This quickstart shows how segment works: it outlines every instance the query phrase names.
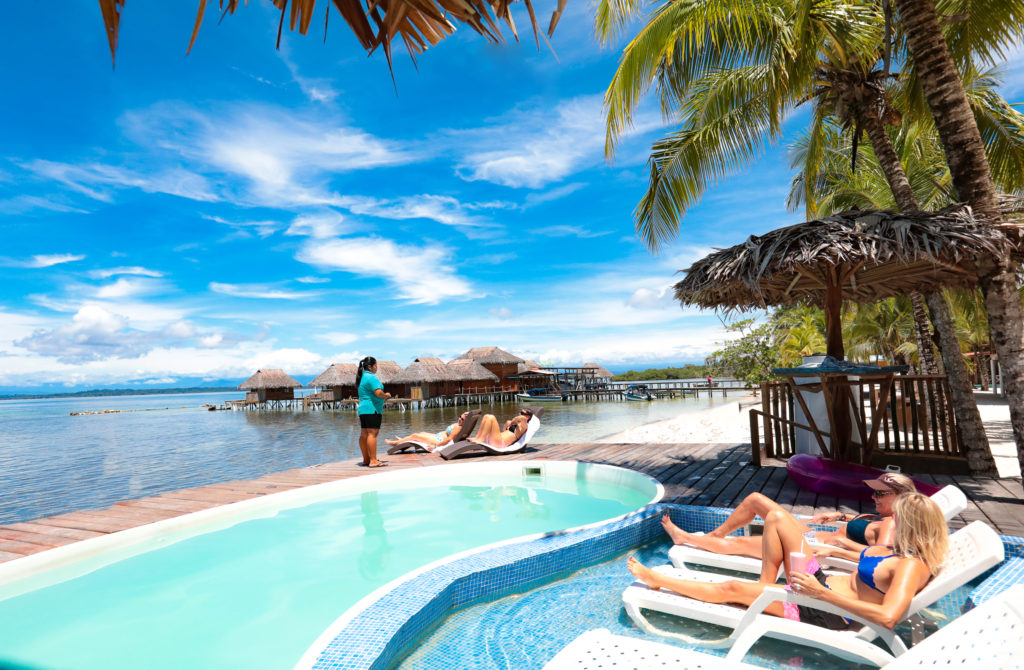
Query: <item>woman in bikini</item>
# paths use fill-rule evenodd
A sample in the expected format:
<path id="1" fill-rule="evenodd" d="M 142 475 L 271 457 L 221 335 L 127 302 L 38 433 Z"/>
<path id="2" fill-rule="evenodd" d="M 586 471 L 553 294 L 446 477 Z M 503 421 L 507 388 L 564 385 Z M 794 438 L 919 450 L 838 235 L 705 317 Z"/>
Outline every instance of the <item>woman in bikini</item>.
<path id="1" fill-rule="evenodd" d="M 839 512 L 828 512 L 817 515 L 805 522 L 798 520 L 808 538 L 846 550 L 858 552 L 867 546 L 890 543 L 893 530 L 892 505 L 896 497 L 916 490 L 912 481 L 907 475 L 886 472 L 876 479 L 863 482 L 872 489 L 877 514 L 856 515 Z M 784 509 L 778 504 L 760 493 L 752 493 L 743 500 L 719 527 L 704 535 L 696 535 L 683 531 L 672 522 L 667 512 L 662 519 L 662 525 L 675 544 L 688 544 L 713 553 L 763 558 L 761 538 L 754 536 L 729 536 L 730 533 L 750 523 L 758 515 L 764 520 L 771 512 Z M 823 524 L 846 521 L 845 526 L 836 531 L 813 531 L 807 524 Z"/>
<path id="2" fill-rule="evenodd" d="M 431 452 L 441 447 L 460 439 L 461 430 L 465 420 L 469 412 L 464 412 L 460 416 L 456 423 L 451 424 L 442 431 L 435 433 L 418 432 L 405 437 L 398 437 L 397 435 L 392 439 L 384 440 L 388 446 L 395 446 L 403 442 L 410 441 L 414 441 L 421 442 L 427 445 L 426 449 Z"/>
<path id="3" fill-rule="evenodd" d="M 529 421 L 533 416 L 533 411 L 527 408 L 523 408 L 518 415 L 504 423 L 504 427 L 500 427 L 495 416 L 491 414 L 487 414 L 481 417 L 479 429 L 475 437 L 470 438 L 471 441 L 497 448 L 506 447 L 516 442 L 526 433 Z"/>
<path id="4" fill-rule="evenodd" d="M 900 495 L 893 504 L 895 527 L 892 546 L 870 546 L 861 551 L 857 570 L 853 574 L 826 576 L 816 559 L 809 559 L 806 572 L 790 571 L 789 553 L 798 551 L 811 555 L 803 533 L 803 523 L 784 510 L 775 510 L 768 513 L 762 539 L 764 564 L 759 582 L 735 581 L 712 583 L 673 578 L 645 567 L 631 556 L 626 566 L 634 576 L 651 588 L 664 588 L 694 599 L 712 603 L 733 603 L 749 606 L 767 586 L 774 585 L 780 564 L 784 563 L 791 587 L 806 595 L 844 608 L 860 617 L 891 629 L 901 620 L 912 599 L 940 569 L 948 550 L 948 531 L 941 509 L 928 497 L 918 492 Z M 845 629 L 848 624 L 844 617 L 789 603 L 774 602 L 764 612 L 777 616 L 805 621 L 833 629 Z"/>

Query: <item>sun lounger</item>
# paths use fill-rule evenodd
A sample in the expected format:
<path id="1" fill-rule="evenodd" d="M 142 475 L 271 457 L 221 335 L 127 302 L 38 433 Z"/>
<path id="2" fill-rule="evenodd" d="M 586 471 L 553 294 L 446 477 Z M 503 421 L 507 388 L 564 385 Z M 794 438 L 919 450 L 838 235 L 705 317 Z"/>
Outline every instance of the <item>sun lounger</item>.
<path id="1" fill-rule="evenodd" d="M 676 545 L 669 550 L 669 558 L 675 567 L 683 567 L 687 565 L 702 565 L 748 573 L 759 574 L 763 565 L 761 559 L 747 556 L 719 554 L 688 545 Z M 957 486 L 947 485 L 931 497 L 940 507 L 947 521 L 965 510 L 968 502 L 965 494 Z M 833 567 L 849 567 L 849 562 L 838 559 L 828 559 Z M 808 541 L 812 547 L 822 544 L 815 541 Z M 810 517 L 799 517 L 806 521 Z"/>
<path id="2" fill-rule="evenodd" d="M 489 454 L 496 455 L 514 453 L 524 450 L 540 426 L 540 417 L 544 414 L 544 409 L 539 407 L 530 407 L 534 413 L 529 422 L 527 430 L 519 440 L 505 447 L 494 447 L 468 439 L 447 445 L 436 450 L 446 461 L 465 453 L 475 451 L 484 451 Z"/>
<path id="3" fill-rule="evenodd" d="M 622 598 L 627 613 L 639 627 L 650 633 L 690 639 L 676 633 L 659 630 L 647 621 L 640 610 L 652 610 L 733 628 L 733 633 L 719 642 L 718 646 L 729 647 L 749 626 L 756 625 L 761 634 L 792 640 L 795 631 L 806 639 L 802 643 L 825 648 L 845 649 L 863 658 L 877 657 L 881 649 L 870 642 L 879 637 L 896 656 L 906 650 L 904 642 L 890 630 L 867 621 L 841 608 L 776 587 L 770 587 L 747 609 L 732 605 L 707 603 L 662 590 L 654 590 L 636 581 L 624 591 Z M 950 535 L 949 555 L 941 570 L 913 599 L 903 618 L 910 617 L 1003 560 L 1004 550 L 1000 536 L 983 522 L 976 521 Z M 784 600 L 839 614 L 857 622 L 847 631 L 834 631 L 765 614 L 762 609 L 776 600 Z M 726 576 L 663 566 L 657 570 L 681 578 L 712 582 L 729 580 Z"/>
<path id="4" fill-rule="evenodd" d="M 391 455 L 411 449 L 418 451 L 431 451 L 434 446 L 422 440 L 405 440 L 388 449 L 387 453 Z M 468 410 L 467 416 L 459 433 L 464 436 L 472 434 L 482 413 L 480 409 Z"/>
<path id="5" fill-rule="evenodd" d="M 989 601 L 954 620 L 897 658 L 884 659 L 880 666 L 888 670 L 905 670 L 941 667 L 1008 669 L 1024 667 L 1020 653 L 1020 641 L 1024 633 L 1024 585 L 1015 585 Z M 622 670 L 648 668 L 686 668 L 694 670 L 751 670 L 762 667 L 742 662 L 742 658 L 759 636 L 756 630 L 750 629 L 731 649 L 726 658 L 646 640 L 612 634 L 606 629 L 595 629 L 582 634 L 564 648 L 544 666 L 544 670 L 593 670 L 615 668 Z M 798 638 L 797 643 L 804 644 L 806 640 Z"/>

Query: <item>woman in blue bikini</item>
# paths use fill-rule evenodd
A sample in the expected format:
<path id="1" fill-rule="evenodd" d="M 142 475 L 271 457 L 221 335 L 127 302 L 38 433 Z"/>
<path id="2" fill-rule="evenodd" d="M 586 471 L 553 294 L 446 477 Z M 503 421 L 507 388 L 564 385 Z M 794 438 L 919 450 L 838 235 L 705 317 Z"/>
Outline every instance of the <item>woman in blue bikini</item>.
<path id="1" fill-rule="evenodd" d="M 385 440 L 386 444 L 390 446 L 394 446 L 403 442 L 411 440 L 424 442 L 428 445 L 427 450 L 433 451 L 440 447 L 463 438 L 461 433 L 464 422 L 469 413 L 468 411 L 461 414 L 456 423 L 451 424 L 441 431 L 436 433 L 419 432 L 405 437 L 396 437 L 392 439 Z"/>
<path id="2" fill-rule="evenodd" d="M 830 512 L 817 515 L 805 522 L 799 520 L 807 537 L 845 550 L 858 552 L 866 546 L 889 543 L 893 534 L 892 505 L 897 495 L 916 491 L 912 480 L 904 474 L 886 472 L 876 479 L 863 482 L 873 489 L 876 514 L 853 515 L 840 512 Z M 750 523 L 757 515 L 764 519 L 772 512 L 783 509 L 779 504 L 760 493 L 752 493 L 744 499 L 719 527 L 704 535 L 696 535 L 683 531 L 672 522 L 667 513 L 662 517 L 662 525 L 675 544 L 688 544 L 714 553 L 762 558 L 760 537 L 754 536 L 729 536 L 732 532 Z M 814 531 L 806 524 L 824 524 L 844 521 L 846 525 L 836 531 Z"/>
<path id="3" fill-rule="evenodd" d="M 912 599 L 940 569 L 948 550 L 948 531 L 941 509 L 928 497 L 918 492 L 900 495 L 893 504 L 894 529 L 892 546 L 870 546 L 861 551 L 857 570 L 853 574 L 826 576 L 814 558 L 809 561 L 806 572 L 792 572 L 788 561 L 790 552 L 811 553 L 803 534 L 802 523 L 785 510 L 776 510 L 768 513 L 762 539 L 764 564 L 759 582 L 735 581 L 712 583 L 673 578 L 649 569 L 630 556 L 627 567 L 634 576 L 652 588 L 664 588 L 698 600 L 714 603 L 734 603 L 749 606 L 767 586 L 774 585 L 780 564 L 785 566 L 791 587 L 806 595 L 844 608 L 861 617 L 891 629 L 901 620 Z M 805 621 L 833 629 L 845 629 L 848 623 L 843 617 L 804 606 L 775 602 L 764 610 L 768 614 Z"/>

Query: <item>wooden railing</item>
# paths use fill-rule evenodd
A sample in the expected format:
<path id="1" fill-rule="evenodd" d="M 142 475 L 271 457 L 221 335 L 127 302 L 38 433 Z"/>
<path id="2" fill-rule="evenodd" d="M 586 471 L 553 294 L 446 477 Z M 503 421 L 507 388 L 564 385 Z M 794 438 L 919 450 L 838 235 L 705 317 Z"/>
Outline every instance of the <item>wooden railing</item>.
<path id="1" fill-rule="evenodd" d="M 876 451 L 884 455 L 929 455 L 964 458 L 952 408 L 947 378 L 940 375 L 897 375 L 890 386 L 878 378 L 847 381 L 853 399 L 851 407 L 857 414 L 859 426 L 853 426 L 854 440 L 863 445 L 863 461 L 869 462 Z M 761 384 L 761 408 L 749 410 L 752 452 L 755 464 L 760 464 L 762 455 L 769 458 L 786 458 L 796 453 L 797 432 L 817 433 L 822 438 L 830 438 L 829 431 L 824 427 L 796 421 L 795 410 L 800 404 L 792 384 L 785 380 Z"/>

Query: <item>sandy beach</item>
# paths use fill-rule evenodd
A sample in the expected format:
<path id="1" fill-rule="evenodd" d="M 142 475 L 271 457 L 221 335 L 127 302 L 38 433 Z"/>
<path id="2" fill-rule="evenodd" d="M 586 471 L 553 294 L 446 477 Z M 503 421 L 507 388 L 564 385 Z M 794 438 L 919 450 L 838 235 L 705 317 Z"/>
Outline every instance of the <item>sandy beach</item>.
<path id="1" fill-rule="evenodd" d="M 748 417 L 740 410 L 740 404 L 754 400 L 755 396 L 749 395 L 696 413 L 690 412 L 676 417 L 631 428 L 598 440 L 599 442 L 616 443 L 634 443 L 653 442 L 676 443 L 749 443 L 750 438 Z"/>
<path id="2" fill-rule="evenodd" d="M 597 441 L 611 443 L 634 443 L 653 442 L 676 443 L 749 443 L 750 438 L 748 418 L 740 406 L 757 398 L 752 395 L 695 413 L 688 413 L 672 418 L 634 427 Z M 979 409 L 990 441 L 990 446 L 1000 477 L 1020 477 L 1021 473 L 1012 432 L 1007 401 L 990 392 L 976 391 Z"/>

